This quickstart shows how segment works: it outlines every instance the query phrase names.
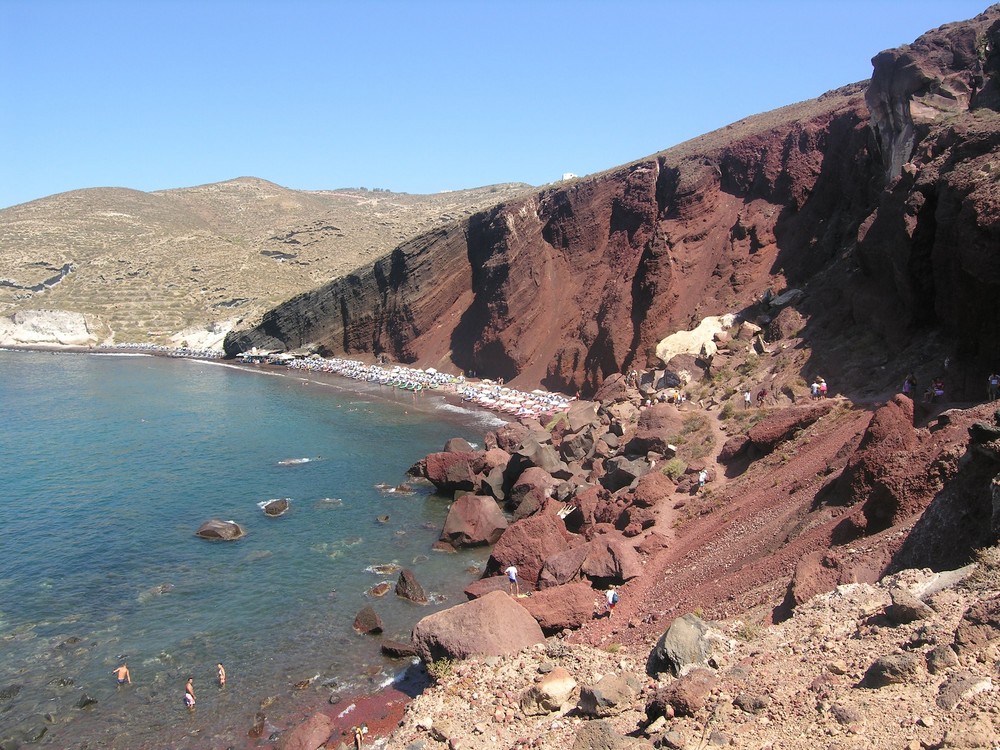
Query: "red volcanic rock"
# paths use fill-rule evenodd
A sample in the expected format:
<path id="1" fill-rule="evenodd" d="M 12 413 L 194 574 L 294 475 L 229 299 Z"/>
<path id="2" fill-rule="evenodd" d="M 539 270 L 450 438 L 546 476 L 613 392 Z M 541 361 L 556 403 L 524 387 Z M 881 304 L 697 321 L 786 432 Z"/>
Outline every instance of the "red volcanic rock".
<path id="1" fill-rule="evenodd" d="M 663 535 L 653 531 L 646 535 L 636 547 L 636 551 L 643 555 L 651 555 L 669 546 L 669 539 Z"/>
<path id="2" fill-rule="evenodd" d="M 474 599 L 495 591 L 507 592 L 509 589 L 507 576 L 503 575 L 482 578 L 471 582 L 462 592 L 470 599 Z M 527 593 L 532 587 L 525 581 L 521 580 L 519 575 L 519 586 L 522 593 Z"/>
<path id="3" fill-rule="evenodd" d="M 750 438 L 742 433 L 729 438 L 723 446 L 718 456 L 719 462 L 725 464 L 730 462 L 744 453 L 746 449 L 751 443 Z"/>
<path id="4" fill-rule="evenodd" d="M 641 477 L 632 494 L 631 503 L 636 506 L 646 508 L 655 508 L 661 501 L 669 498 L 674 493 L 674 483 L 662 472 L 656 471 Z"/>
<path id="5" fill-rule="evenodd" d="M 834 407 L 834 403 L 826 400 L 804 407 L 794 407 L 773 412 L 752 427 L 748 432 L 748 438 L 755 448 L 764 453 L 769 453 L 780 443 L 793 437 L 796 432 L 807 427 L 829 412 Z"/>
<path id="6" fill-rule="evenodd" d="M 449 510 L 440 540 L 448 542 L 453 548 L 494 544 L 508 526 L 506 519 L 496 501 L 491 497 L 475 495 L 463 495 L 454 502 Z"/>
<path id="7" fill-rule="evenodd" d="M 598 535 L 582 545 L 546 557 L 538 579 L 539 588 L 545 588 L 556 585 L 561 585 L 582 577 L 605 584 L 614 583 L 622 583 L 641 574 L 642 564 L 636 549 L 618 532 L 613 530 L 608 533 Z"/>
<path id="8" fill-rule="evenodd" d="M 600 420 L 598 417 L 598 410 L 599 404 L 594 401 L 588 401 L 578 400 L 571 403 L 566 415 L 566 420 L 568 424 L 568 431 L 572 433 L 576 433 L 588 426 L 596 426 L 600 424 Z"/>
<path id="9" fill-rule="evenodd" d="M 666 403 L 657 403 L 641 411 L 638 421 L 636 432 L 629 444 L 628 449 L 631 453 L 640 454 L 652 451 L 666 455 L 670 452 L 667 446 L 681 431 L 683 424 L 683 417 L 674 404 Z"/>
<path id="10" fill-rule="evenodd" d="M 462 438 L 451 438 L 444 444 L 443 452 L 466 453 L 474 452 L 476 450 L 469 442 Z"/>
<path id="11" fill-rule="evenodd" d="M 789 587 L 789 597 L 795 605 L 802 604 L 818 594 L 831 591 L 840 585 L 857 582 L 855 571 L 834 552 L 822 550 L 808 554 L 799 560 Z"/>
<path id="12" fill-rule="evenodd" d="M 476 472 L 474 468 L 477 458 L 475 452 L 440 452 L 429 454 L 424 458 L 426 477 L 440 492 L 452 492 L 458 490 L 470 491 L 474 490 L 476 483 Z"/>
<path id="13" fill-rule="evenodd" d="M 786 307 L 776 315 L 766 327 L 766 341 L 772 342 L 793 337 L 797 335 L 804 328 L 806 321 L 805 317 L 797 310 L 791 307 Z"/>
<path id="14" fill-rule="evenodd" d="M 612 583 L 620 584 L 642 574 L 642 564 L 638 554 L 629 542 L 619 534 L 606 534 L 598 537 L 588 543 L 590 552 L 581 566 L 581 573 L 592 581 L 598 581 L 603 584 Z"/>
<path id="15" fill-rule="evenodd" d="M 511 524 L 495 545 L 486 566 L 486 573 L 491 574 L 505 570 L 509 565 L 516 565 L 519 577 L 533 584 L 537 581 L 545 557 L 569 548 L 564 522 L 558 516 L 547 514 L 537 514 Z"/>
<path id="16" fill-rule="evenodd" d="M 545 558 L 538 579 L 538 585 L 539 589 L 563 585 L 575 580 L 579 579 L 581 567 L 589 551 L 587 544 L 571 548 Z"/>
<path id="17" fill-rule="evenodd" d="M 395 589 L 397 596 L 419 604 L 428 604 L 428 599 L 421 585 L 417 581 L 413 572 L 408 569 L 402 569 L 400 573 Z"/>
<path id="18" fill-rule="evenodd" d="M 322 713 L 315 713 L 303 722 L 295 726 L 282 736 L 278 746 L 282 750 L 312 750 L 325 744 L 329 738 L 334 724 L 328 716 Z"/>
<path id="19" fill-rule="evenodd" d="M 484 442 L 487 448 L 495 447 L 503 450 L 509 454 L 514 453 L 520 446 L 522 442 L 530 432 L 529 428 L 520 422 L 511 422 L 486 435 Z"/>
<path id="20" fill-rule="evenodd" d="M 963 615 L 955 632 L 954 645 L 957 652 L 962 657 L 972 654 L 980 654 L 993 644 L 1000 642 L 1000 596 L 991 599 L 980 601 L 968 609 Z"/>
<path id="21" fill-rule="evenodd" d="M 413 630 L 413 641 L 418 654 L 427 663 L 442 659 L 462 659 L 475 655 L 498 656 L 513 654 L 531 645 L 544 642 L 544 636 L 539 625 L 526 609 L 506 593 L 494 592 L 484 596 L 430 615 L 418 621 Z"/>
<path id="22" fill-rule="evenodd" d="M 546 634 L 552 634 L 564 629 L 578 629 L 583 623 L 592 619 L 595 611 L 595 603 L 600 596 L 588 583 L 578 582 L 545 588 L 518 602 L 534 617 Z"/>
<path id="23" fill-rule="evenodd" d="M 514 509 L 514 517 L 515 521 L 539 511 L 557 483 L 548 472 L 539 467 L 531 466 L 523 471 L 514 483 L 507 495 L 507 504 Z"/>
<path id="24" fill-rule="evenodd" d="M 590 486 L 575 495 L 573 502 L 582 515 L 584 523 L 588 525 L 596 522 L 596 516 L 599 508 L 608 501 L 611 495 L 607 490 L 602 487 L 596 486 Z"/>
<path id="25" fill-rule="evenodd" d="M 380 617 L 371 606 L 365 606 L 356 616 L 353 625 L 354 630 L 360 633 L 367 634 L 377 634 L 383 632 L 383 624 Z"/>
<path id="26" fill-rule="evenodd" d="M 702 668 L 696 668 L 684 676 L 657 690 L 647 703 L 646 708 L 647 717 L 651 719 L 660 716 L 692 716 L 704 707 L 711 692 L 718 683 L 718 678 L 709 670 Z"/>
<path id="27" fill-rule="evenodd" d="M 900 519 L 923 509 L 940 488 L 940 480 L 947 477 L 934 476 L 927 471 L 920 440 L 913 426 L 913 401 L 899 394 L 893 400 L 875 412 L 857 450 L 851 457 L 826 502 L 849 506 L 863 501 L 862 517 L 853 517 L 852 522 L 857 527 L 855 533 L 873 533 L 887 528 Z M 841 535 L 850 536 L 845 527 Z"/>
<path id="28" fill-rule="evenodd" d="M 620 373 L 614 373 L 603 381 L 603 383 L 594 395 L 594 400 L 600 403 L 608 404 L 629 400 L 636 389 L 627 386 L 624 375 Z"/>

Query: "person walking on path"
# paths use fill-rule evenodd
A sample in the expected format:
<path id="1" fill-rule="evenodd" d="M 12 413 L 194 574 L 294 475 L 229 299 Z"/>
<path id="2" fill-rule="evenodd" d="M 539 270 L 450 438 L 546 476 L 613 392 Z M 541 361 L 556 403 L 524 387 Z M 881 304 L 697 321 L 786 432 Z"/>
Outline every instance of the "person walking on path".
<path id="1" fill-rule="evenodd" d="M 912 374 L 908 374 L 904 380 L 902 388 L 902 393 L 912 399 L 915 396 L 917 385 L 916 377 Z"/>
<path id="2" fill-rule="evenodd" d="M 223 665 L 220 661 L 217 665 L 217 676 L 218 684 L 220 688 L 225 687 L 226 681 L 226 673 Z"/>
<path id="3" fill-rule="evenodd" d="M 743 394 L 744 402 L 745 409 L 750 409 L 752 401 L 751 397 L 751 393 L 749 389 L 746 389 Z"/>
<path id="4" fill-rule="evenodd" d="M 703 468 L 698 472 L 698 478 L 699 488 L 703 488 L 708 478 L 708 474 L 707 470 Z"/>
<path id="5" fill-rule="evenodd" d="M 127 666 L 127 663 L 123 662 L 121 666 L 112 671 L 116 676 L 118 685 L 131 684 L 130 673 Z"/>
<path id="6" fill-rule="evenodd" d="M 184 704 L 188 709 L 192 709 L 195 707 L 196 699 L 193 687 L 193 676 L 188 676 L 185 686 Z"/>
<path id="7" fill-rule="evenodd" d="M 1000 397 L 1000 376 L 994 370 L 988 377 L 988 400 L 993 401 Z"/>
<path id="8" fill-rule="evenodd" d="M 520 595 L 519 588 L 519 583 L 517 577 L 517 568 L 512 565 L 505 570 L 508 580 L 508 589 L 510 594 L 516 597 Z"/>

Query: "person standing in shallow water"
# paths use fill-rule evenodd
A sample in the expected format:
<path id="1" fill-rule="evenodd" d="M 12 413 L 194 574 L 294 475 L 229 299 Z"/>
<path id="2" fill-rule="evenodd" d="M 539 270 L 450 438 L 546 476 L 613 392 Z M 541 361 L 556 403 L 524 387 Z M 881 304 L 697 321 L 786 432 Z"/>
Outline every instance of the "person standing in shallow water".
<path id="1" fill-rule="evenodd" d="M 217 665 L 217 676 L 218 684 L 220 688 L 225 687 L 226 681 L 226 673 L 223 665 L 220 661 Z"/>
<path id="2" fill-rule="evenodd" d="M 111 671 L 116 675 L 117 683 L 120 685 L 127 684 L 131 684 L 130 674 L 126 663 L 123 662 L 121 666 Z"/>
<path id="3" fill-rule="evenodd" d="M 195 693 L 193 689 L 193 676 L 188 676 L 185 686 L 184 703 L 188 709 L 194 709 L 196 701 Z"/>

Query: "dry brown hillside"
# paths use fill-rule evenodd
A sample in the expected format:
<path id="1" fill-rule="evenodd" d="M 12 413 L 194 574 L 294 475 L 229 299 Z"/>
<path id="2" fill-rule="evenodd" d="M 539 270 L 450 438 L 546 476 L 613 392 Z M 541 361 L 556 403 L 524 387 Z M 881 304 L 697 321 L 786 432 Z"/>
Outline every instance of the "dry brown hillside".
<path id="1" fill-rule="evenodd" d="M 241 321 L 246 326 L 276 304 L 374 261 L 405 240 L 465 218 L 479 210 L 523 193 L 528 185 L 507 184 L 429 195 L 410 195 L 361 188 L 311 192 L 291 190 L 259 179 L 245 177 L 215 184 L 149 193 L 119 188 L 95 188 L 64 193 L 0 210 L 0 317 L 22 310 L 63 310 L 84 313 L 99 341 L 167 343 L 178 332 Z"/>

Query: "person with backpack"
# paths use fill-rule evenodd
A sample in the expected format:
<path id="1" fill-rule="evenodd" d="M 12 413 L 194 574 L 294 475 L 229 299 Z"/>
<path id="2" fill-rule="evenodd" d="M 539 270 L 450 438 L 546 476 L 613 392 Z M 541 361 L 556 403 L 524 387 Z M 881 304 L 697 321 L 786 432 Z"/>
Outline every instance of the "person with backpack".
<path id="1" fill-rule="evenodd" d="M 606 591 L 606 599 L 608 615 L 609 619 L 613 614 L 613 610 L 619 600 L 619 596 L 616 587 L 612 586 Z"/>

